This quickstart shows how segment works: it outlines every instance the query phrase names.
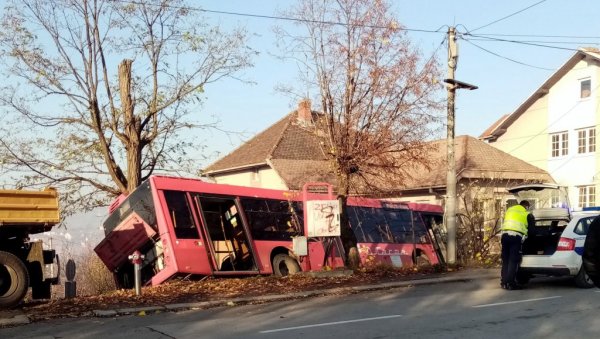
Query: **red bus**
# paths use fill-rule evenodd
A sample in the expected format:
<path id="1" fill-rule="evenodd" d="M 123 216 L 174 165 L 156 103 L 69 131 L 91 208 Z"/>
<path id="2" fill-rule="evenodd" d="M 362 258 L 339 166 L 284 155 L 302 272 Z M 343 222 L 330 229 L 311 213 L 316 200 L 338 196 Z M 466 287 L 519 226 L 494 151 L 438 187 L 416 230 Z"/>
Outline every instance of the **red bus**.
<path id="1" fill-rule="evenodd" d="M 432 225 L 428 223 L 428 216 L 435 215 L 443 219 L 443 212 L 442 207 L 438 205 L 410 203 L 358 198 L 349 198 L 348 203 L 348 212 L 350 224 L 357 238 L 357 244 L 362 263 L 383 263 L 398 267 L 409 266 L 413 264 L 440 264 L 440 256 L 437 250 L 437 244 L 432 238 L 432 234 L 429 230 Z"/>
<path id="2" fill-rule="evenodd" d="M 104 224 L 105 238 L 96 246 L 95 251 L 108 268 L 114 272 L 118 287 L 133 288 L 133 265 L 127 257 L 138 249 L 145 257 L 142 266 L 142 282 L 147 285 L 157 285 L 176 275 L 245 275 L 268 274 L 285 275 L 300 271 L 321 270 L 326 266 L 333 268 L 343 267 L 342 251 L 335 241 L 309 238 L 306 243 L 307 255 L 299 256 L 294 251 L 294 238 L 307 235 L 303 208 L 305 200 L 334 199 L 330 188 L 327 193 L 296 192 L 217 184 L 194 179 L 160 176 L 152 176 L 129 195 L 120 197 L 110 207 L 110 213 Z M 439 262 L 422 219 L 404 203 L 388 203 L 373 199 L 350 198 L 349 203 L 350 221 L 358 240 L 363 260 L 376 260 L 398 266 L 412 265 L 415 258 L 425 257 L 432 265 Z"/>

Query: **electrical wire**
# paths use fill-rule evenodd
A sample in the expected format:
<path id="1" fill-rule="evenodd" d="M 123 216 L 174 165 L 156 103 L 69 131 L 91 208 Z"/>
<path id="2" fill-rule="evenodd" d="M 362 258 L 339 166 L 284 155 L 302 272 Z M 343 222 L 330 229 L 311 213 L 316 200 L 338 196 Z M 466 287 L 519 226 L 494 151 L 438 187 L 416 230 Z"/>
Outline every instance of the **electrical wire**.
<path id="1" fill-rule="evenodd" d="M 536 40 L 519 40 L 520 42 L 527 43 L 537 43 L 556 44 L 560 44 L 583 45 L 596 45 L 600 44 L 600 41 L 593 42 L 589 41 L 558 41 Z M 489 39 L 485 38 L 471 38 L 468 40 L 475 41 L 490 41 Z"/>
<path id="2" fill-rule="evenodd" d="M 538 5 L 547 1 L 548 0 L 542 0 L 529 6 L 518 11 L 501 18 L 491 22 L 487 24 L 476 28 L 470 31 L 472 32 L 484 28 L 501 21 L 511 17 L 518 14 L 522 12 Z"/>
<path id="3" fill-rule="evenodd" d="M 558 35 L 546 35 L 524 34 L 511 34 L 491 33 L 480 33 L 477 35 L 482 36 L 494 36 L 511 37 L 515 37 L 538 38 L 557 38 L 578 39 L 600 39 L 600 36 L 580 36 Z M 463 26 L 464 28 L 464 25 L 460 25 Z"/>
<path id="4" fill-rule="evenodd" d="M 139 5 L 151 5 L 177 9 L 182 9 L 207 13 L 227 15 L 245 17 L 278 20 L 297 22 L 310 23 L 324 24 L 328 25 L 347 26 L 351 25 L 359 27 L 373 28 L 378 29 L 389 29 L 389 26 L 366 25 L 356 24 L 352 24 L 334 21 L 327 21 L 304 19 L 289 17 L 270 15 L 257 14 L 237 12 L 205 9 L 196 7 L 184 6 L 177 6 L 162 4 L 150 4 L 138 1 L 130 0 L 111 0 L 114 2 Z M 441 28 L 437 30 L 432 30 L 409 28 L 402 27 L 400 30 L 411 32 L 432 33 L 445 33 L 440 31 Z"/>
<path id="5" fill-rule="evenodd" d="M 579 51 L 577 50 L 579 49 L 556 46 L 546 45 L 543 44 L 526 42 L 518 40 L 514 40 L 497 38 L 489 37 L 473 34 L 471 34 L 467 32 L 468 33 L 460 33 L 463 34 L 461 35 L 474 37 L 482 39 L 484 39 L 480 41 L 488 40 L 486 41 L 502 42 L 506 42 L 519 44 L 546 48 L 562 50 L 575 51 Z"/>
<path id="6" fill-rule="evenodd" d="M 554 69 L 547 68 L 536 66 L 522 62 L 513 59 L 496 53 L 480 46 L 467 39 L 461 39 L 464 41 L 474 46 L 475 47 L 495 56 L 512 62 L 515 63 L 533 68 L 550 71 L 554 71 Z"/>
<path id="7" fill-rule="evenodd" d="M 510 154 L 524 146 L 530 142 L 535 138 L 545 133 L 548 133 L 549 128 L 553 126 L 559 122 L 563 118 L 568 114 L 574 110 L 582 101 L 578 101 L 578 102 L 561 115 L 557 117 L 554 121 L 550 123 L 545 127 L 537 133 L 527 138 L 527 140 L 518 145 L 509 151 L 506 151 L 506 153 Z M 594 93 L 600 88 L 600 84 L 590 92 L 590 97 Z M 504 139 L 503 141 L 513 140 L 517 138 L 511 138 L 509 139 Z"/>

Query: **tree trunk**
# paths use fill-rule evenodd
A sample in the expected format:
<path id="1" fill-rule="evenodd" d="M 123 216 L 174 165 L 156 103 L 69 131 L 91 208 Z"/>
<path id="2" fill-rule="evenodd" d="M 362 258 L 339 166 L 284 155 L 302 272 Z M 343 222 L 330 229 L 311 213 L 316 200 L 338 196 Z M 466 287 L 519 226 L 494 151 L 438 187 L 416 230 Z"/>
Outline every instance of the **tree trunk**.
<path id="1" fill-rule="evenodd" d="M 351 269 L 355 269 L 359 267 L 360 260 L 357 248 L 357 240 L 355 235 L 350 226 L 347 210 L 347 202 L 349 190 L 349 174 L 341 173 L 338 178 L 339 187 L 338 190 L 338 201 L 340 209 L 340 216 L 341 238 L 347 259 L 346 266 Z"/>
<path id="2" fill-rule="evenodd" d="M 132 60 L 124 59 L 119 66 L 119 78 L 121 105 L 125 127 L 124 131 L 127 139 L 127 193 L 131 192 L 140 185 L 141 178 L 141 139 L 140 122 L 139 118 L 134 115 L 134 103 L 131 97 L 131 78 Z"/>

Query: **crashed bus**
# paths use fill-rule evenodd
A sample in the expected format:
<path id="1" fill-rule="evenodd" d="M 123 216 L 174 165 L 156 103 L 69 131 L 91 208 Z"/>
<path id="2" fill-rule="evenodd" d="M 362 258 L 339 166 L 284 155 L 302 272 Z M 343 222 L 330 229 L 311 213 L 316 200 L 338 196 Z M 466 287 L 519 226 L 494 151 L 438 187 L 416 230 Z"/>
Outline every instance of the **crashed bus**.
<path id="1" fill-rule="evenodd" d="M 325 228 L 339 228 L 339 215 L 333 214 L 335 198 L 330 184 L 313 184 L 314 191 L 308 186 L 301 192 L 217 184 L 196 179 L 162 176 L 152 176 L 127 196 L 120 196 L 109 208 L 109 215 L 103 224 L 105 237 L 95 248 L 95 252 L 114 275 L 119 288 L 132 288 L 134 283 L 134 266 L 128 257 L 138 250 L 144 257 L 141 267 L 142 284 L 156 285 L 176 276 L 271 275 L 283 276 L 302 271 L 314 271 L 344 266 L 344 253 L 338 236 L 327 237 L 315 232 L 309 219 L 314 219 L 315 212 L 328 214 L 321 220 L 329 223 Z M 413 265 L 418 259 L 435 265 L 439 260 L 422 215 L 405 203 L 358 198 L 349 198 L 348 205 L 350 224 L 357 237 L 361 259 L 385 263 L 398 267 Z M 441 206 L 419 204 L 431 213 L 442 215 Z"/>

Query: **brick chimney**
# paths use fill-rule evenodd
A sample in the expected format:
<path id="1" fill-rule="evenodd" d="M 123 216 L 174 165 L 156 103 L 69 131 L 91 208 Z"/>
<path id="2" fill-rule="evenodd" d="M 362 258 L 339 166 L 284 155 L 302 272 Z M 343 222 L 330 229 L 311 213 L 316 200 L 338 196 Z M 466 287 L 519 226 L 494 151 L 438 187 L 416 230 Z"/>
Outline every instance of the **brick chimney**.
<path id="1" fill-rule="evenodd" d="M 297 119 L 301 124 L 306 125 L 310 125 L 312 124 L 312 120 L 311 101 L 308 99 L 303 99 L 298 103 L 297 114 Z"/>

